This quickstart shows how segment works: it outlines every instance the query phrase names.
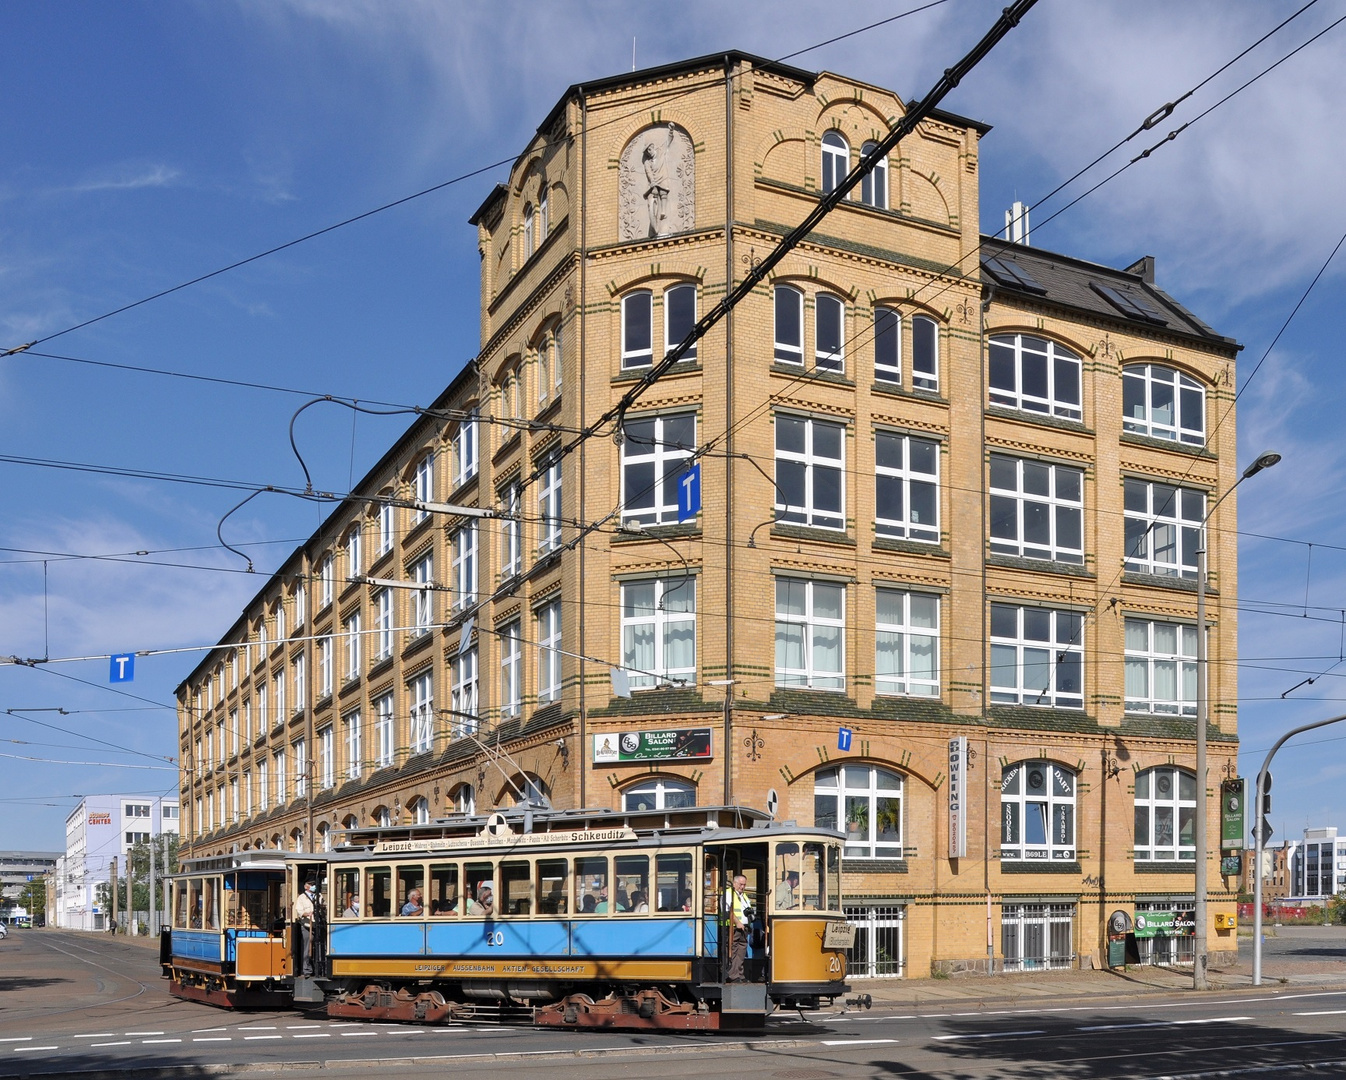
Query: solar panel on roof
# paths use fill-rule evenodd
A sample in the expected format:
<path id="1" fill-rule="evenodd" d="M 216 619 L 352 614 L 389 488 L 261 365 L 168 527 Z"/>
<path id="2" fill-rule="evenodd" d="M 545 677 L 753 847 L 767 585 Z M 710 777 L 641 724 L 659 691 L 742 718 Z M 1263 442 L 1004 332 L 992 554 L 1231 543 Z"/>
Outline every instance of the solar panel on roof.
<path id="1" fill-rule="evenodd" d="M 1127 317 L 1166 326 L 1167 320 L 1142 300 L 1128 293 L 1124 293 L 1112 287 L 1091 281 L 1090 286 L 1099 295 Z"/>
<path id="2" fill-rule="evenodd" d="M 1002 285 L 1044 295 L 1048 291 L 1030 276 L 1021 266 L 1009 259 L 999 256 L 993 256 L 983 259 L 982 265 L 995 280 Z"/>

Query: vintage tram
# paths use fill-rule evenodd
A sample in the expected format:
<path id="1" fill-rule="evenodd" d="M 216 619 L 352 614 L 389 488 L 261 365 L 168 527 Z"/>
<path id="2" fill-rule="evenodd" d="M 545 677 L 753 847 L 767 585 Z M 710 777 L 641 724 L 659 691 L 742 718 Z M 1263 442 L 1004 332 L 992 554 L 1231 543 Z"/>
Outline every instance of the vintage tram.
<path id="1" fill-rule="evenodd" d="M 759 1025 L 773 1006 L 810 1006 L 845 993 L 845 955 L 854 935 L 841 910 L 839 834 L 773 821 L 760 812 L 738 807 L 688 808 L 640 812 L 566 811 L 519 807 L 489 816 L 460 816 L 426 825 L 351 830 L 337 849 L 320 854 L 249 853 L 193 862 L 173 882 L 174 921 L 164 963 L 174 993 L 219 1005 L 291 1004 L 324 1008 L 330 1016 L 429 1022 L 490 1017 L 559 1026 L 713 1029 Z M 730 982 L 728 931 L 722 908 L 727 886 L 739 874 L 746 878 L 752 925 L 742 981 Z M 317 885 L 317 910 L 305 934 L 279 911 L 311 880 Z"/>

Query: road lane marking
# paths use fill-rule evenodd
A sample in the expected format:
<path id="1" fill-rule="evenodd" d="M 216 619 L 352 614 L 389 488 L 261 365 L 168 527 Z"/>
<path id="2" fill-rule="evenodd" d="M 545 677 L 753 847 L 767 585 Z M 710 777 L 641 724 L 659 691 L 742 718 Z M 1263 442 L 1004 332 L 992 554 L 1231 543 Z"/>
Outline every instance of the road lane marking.
<path id="1" fill-rule="evenodd" d="M 1094 1032 L 1139 1029 L 1171 1026 L 1171 1022 L 1167 1021 L 1156 1021 L 1158 1022 L 1082 1026 L 1076 1030 L 1083 1032 Z"/>
<path id="2" fill-rule="evenodd" d="M 159 1044 L 182 1043 L 182 1038 L 157 1038 L 155 1039 L 142 1039 L 142 1045 L 155 1044 Z"/>
<path id="3" fill-rule="evenodd" d="M 1337 1015 L 1346 1014 L 1346 1010 L 1330 1010 L 1326 1011 L 1295 1012 L 1291 1015 L 1300 1016 L 1314 1016 Z"/>
<path id="4" fill-rule="evenodd" d="M 854 1039 L 852 1040 L 824 1040 L 820 1043 L 825 1046 L 850 1046 L 883 1044 L 894 1044 L 899 1041 L 895 1039 Z"/>
<path id="5" fill-rule="evenodd" d="M 192 1034 L 215 1032 L 224 1031 L 228 1029 L 222 1025 L 218 1027 L 214 1027 L 202 1029 L 191 1029 Z"/>
<path id="6" fill-rule="evenodd" d="M 10 1037 L 8 1038 L 0 1038 L 0 1043 L 19 1042 L 31 1042 L 33 1037 Z"/>
<path id="7" fill-rule="evenodd" d="M 287 1030 L 293 1030 L 316 1029 L 322 1026 L 321 1024 L 313 1023 L 312 1024 L 290 1025 L 286 1026 Z"/>
<path id="8" fill-rule="evenodd" d="M 72 1036 L 72 1038 L 79 1039 L 102 1038 L 107 1038 L 112 1037 L 113 1033 L 93 1033 L 91 1034 L 77 1034 Z"/>
<path id="9" fill-rule="evenodd" d="M 130 1045 L 130 1040 L 122 1040 L 124 1041 L 119 1041 L 89 1044 L 90 1048 L 116 1046 L 123 1046 Z"/>
<path id="10" fill-rule="evenodd" d="M 129 1037 L 134 1036 L 158 1036 L 166 1033 L 163 1031 L 129 1031 L 124 1034 Z"/>
<path id="11" fill-rule="evenodd" d="M 968 1039 L 979 1039 L 1044 1034 L 1045 1030 L 1021 1030 L 1015 1031 L 942 1035 L 933 1037 L 937 1041 L 946 1041 Z"/>
<path id="12" fill-rule="evenodd" d="M 1174 1026 L 1185 1025 L 1193 1025 L 1226 1022 L 1240 1022 L 1253 1020 L 1252 1016 L 1229 1016 L 1225 1017 L 1219 1017 L 1195 1019 L 1179 1020 L 1171 1022 Z"/>
<path id="13" fill-rule="evenodd" d="M 265 1026 L 252 1025 L 245 1027 L 240 1027 L 239 1030 L 250 1031 L 273 1031 L 277 1030 L 276 1026 Z"/>
<path id="14" fill-rule="evenodd" d="M 299 1039 L 324 1038 L 331 1037 L 331 1033 L 307 1033 L 294 1035 L 292 1038 Z"/>
<path id="15" fill-rule="evenodd" d="M 363 1036 L 370 1035 L 377 1035 L 379 1032 L 371 1031 L 344 1031 L 340 1033 L 343 1037 Z"/>
<path id="16" fill-rule="evenodd" d="M 284 1038 L 280 1035 L 252 1035 L 250 1036 L 244 1036 L 245 1041 L 264 1040 L 279 1040 Z"/>
<path id="17" fill-rule="evenodd" d="M 195 1043 L 232 1041 L 231 1037 L 225 1036 L 223 1037 L 215 1036 L 209 1037 L 199 1037 L 192 1040 Z"/>
<path id="18" fill-rule="evenodd" d="M 48 1045 L 44 1046 L 17 1046 L 12 1048 L 14 1052 L 36 1051 L 55 1050 L 60 1048 L 55 1045 Z"/>

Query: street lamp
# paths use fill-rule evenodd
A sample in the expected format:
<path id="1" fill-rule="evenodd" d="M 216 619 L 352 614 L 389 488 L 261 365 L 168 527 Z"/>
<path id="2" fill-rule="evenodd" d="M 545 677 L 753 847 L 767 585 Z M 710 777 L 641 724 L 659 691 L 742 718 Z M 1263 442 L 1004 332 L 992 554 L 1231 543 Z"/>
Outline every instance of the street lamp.
<path id="1" fill-rule="evenodd" d="M 1207 731 L 1209 711 L 1206 615 L 1207 563 L 1206 525 L 1218 507 L 1243 481 L 1281 461 L 1281 455 L 1273 451 L 1260 454 L 1243 472 L 1233 485 L 1217 498 L 1205 513 L 1198 533 L 1197 560 L 1197 694 L 1196 743 L 1195 888 L 1194 990 L 1207 990 L 1207 952 L 1208 944 L 1206 898 L 1207 884 L 1207 803 L 1205 790 L 1207 762 Z"/>

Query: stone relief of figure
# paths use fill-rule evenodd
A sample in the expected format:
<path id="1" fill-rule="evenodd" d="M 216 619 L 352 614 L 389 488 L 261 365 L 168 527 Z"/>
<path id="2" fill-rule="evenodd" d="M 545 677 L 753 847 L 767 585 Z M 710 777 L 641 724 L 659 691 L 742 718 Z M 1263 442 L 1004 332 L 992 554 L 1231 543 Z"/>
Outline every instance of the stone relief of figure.
<path id="1" fill-rule="evenodd" d="M 671 122 L 648 128 L 636 135 L 624 148 L 619 163 L 619 233 L 622 240 L 641 239 L 667 235 L 691 229 L 695 221 L 694 192 L 694 152 L 690 138 L 684 130 Z"/>

